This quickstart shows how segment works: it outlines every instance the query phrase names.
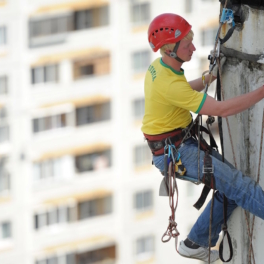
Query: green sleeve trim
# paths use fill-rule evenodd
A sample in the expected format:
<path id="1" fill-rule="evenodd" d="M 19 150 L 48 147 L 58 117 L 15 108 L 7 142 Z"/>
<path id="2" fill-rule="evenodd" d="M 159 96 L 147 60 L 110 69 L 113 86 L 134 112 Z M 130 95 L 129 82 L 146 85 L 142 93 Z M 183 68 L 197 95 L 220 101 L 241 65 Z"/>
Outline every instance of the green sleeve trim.
<path id="1" fill-rule="evenodd" d="M 201 102 L 199 107 L 195 113 L 198 114 L 202 108 L 206 99 L 207 95 L 205 92 L 202 100 L 202 102 Z"/>

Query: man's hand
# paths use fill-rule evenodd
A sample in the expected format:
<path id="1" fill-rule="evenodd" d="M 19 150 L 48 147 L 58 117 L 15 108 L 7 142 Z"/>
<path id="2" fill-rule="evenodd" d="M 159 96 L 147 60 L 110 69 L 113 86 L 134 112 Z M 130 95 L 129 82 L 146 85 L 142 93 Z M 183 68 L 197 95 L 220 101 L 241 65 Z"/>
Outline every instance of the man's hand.
<path id="1" fill-rule="evenodd" d="M 226 57 L 222 54 L 220 54 L 220 62 L 221 70 L 226 60 Z M 217 77 L 218 68 L 218 64 L 216 64 L 213 69 L 212 71 L 212 75 L 215 77 Z"/>

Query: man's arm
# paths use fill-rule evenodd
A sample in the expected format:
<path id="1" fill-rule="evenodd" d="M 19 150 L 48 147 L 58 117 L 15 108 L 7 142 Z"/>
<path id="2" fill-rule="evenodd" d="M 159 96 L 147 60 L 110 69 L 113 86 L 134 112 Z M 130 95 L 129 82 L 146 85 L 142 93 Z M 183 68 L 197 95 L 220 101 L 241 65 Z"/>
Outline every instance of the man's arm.
<path id="1" fill-rule="evenodd" d="M 203 85 L 202 77 L 199 78 L 191 81 L 189 83 L 193 90 L 195 90 L 199 92 L 203 90 L 205 87 Z M 210 77 L 210 75 L 208 74 L 206 75 L 205 76 L 205 84 L 208 83 L 209 83 Z M 216 77 L 212 76 L 212 83 L 215 79 L 216 81 Z"/>
<path id="2" fill-rule="evenodd" d="M 261 87 L 251 92 L 229 99 L 225 101 L 216 101 L 215 99 L 208 95 L 201 110 L 200 110 L 199 114 L 205 115 L 218 116 L 225 117 L 239 113 L 251 107 L 264 98 L 264 86 L 261 86 Z"/>

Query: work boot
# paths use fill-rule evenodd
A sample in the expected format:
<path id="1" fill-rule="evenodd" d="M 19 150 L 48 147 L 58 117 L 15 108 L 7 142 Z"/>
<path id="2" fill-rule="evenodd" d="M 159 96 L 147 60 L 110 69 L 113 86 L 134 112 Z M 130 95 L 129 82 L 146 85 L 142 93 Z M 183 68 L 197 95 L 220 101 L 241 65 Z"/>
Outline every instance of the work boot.
<path id="1" fill-rule="evenodd" d="M 181 241 L 179 245 L 178 251 L 181 256 L 188 258 L 196 259 L 208 262 L 209 253 L 209 249 L 208 248 L 200 247 L 196 249 L 194 249 L 187 247 L 184 243 L 184 241 Z M 219 259 L 219 252 L 216 250 L 211 250 L 210 261 L 211 263 L 214 262 Z"/>

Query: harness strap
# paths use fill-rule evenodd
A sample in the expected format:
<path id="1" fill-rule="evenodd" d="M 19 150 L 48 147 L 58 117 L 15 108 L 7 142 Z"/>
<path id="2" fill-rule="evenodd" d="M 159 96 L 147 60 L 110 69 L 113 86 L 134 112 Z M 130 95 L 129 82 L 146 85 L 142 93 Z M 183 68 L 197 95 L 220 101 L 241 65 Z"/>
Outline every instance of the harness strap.
<path id="1" fill-rule="evenodd" d="M 218 147 L 215 140 L 213 136 L 208 129 L 207 129 L 203 126 L 200 125 L 200 133 L 198 130 L 198 123 L 195 127 L 195 133 L 198 138 L 200 135 L 200 145 L 201 149 L 205 151 L 209 150 L 210 153 L 212 148 L 217 149 L 218 149 Z M 210 141 L 210 145 L 205 141 L 201 134 L 201 132 L 203 132 L 209 135 Z"/>
<path id="2" fill-rule="evenodd" d="M 203 205 L 204 204 L 207 197 L 211 189 L 208 186 L 204 185 L 202 192 L 199 198 L 195 204 L 193 205 L 197 210 L 201 210 L 200 209 Z"/>
<path id="3" fill-rule="evenodd" d="M 165 141 L 163 138 L 162 140 L 158 141 L 160 140 L 153 141 L 147 140 L 149 147 L 154 155 L 156 155 L 163 154 L 164 152 L 163 148 L 165 147 Z M 179 133 L 171 137 L 169 137 L 173 143 L 176 147 L 180 144 L 182 138 L 184 137 L 185 133 L 184 133 L 181 131 L 179 131 Z"/>
<path id="4" fill-rule="evenodd" d="M 227 224 L 227 199 L 225 195 L 224 197 L 224 222 L 222 226 L 222 230 L 224 233 L 223 239 L 222 240 L 220 244 L 219 251 L 219 256 L 222 262 L 228 262 L 232 259 L 233 255 L 233 249 L 231 239 L 228 231 Z M 228 244 L 230 251 L 229 258 L 226 260 L 224 260 L 223 255 L 223 242 L 226 235 L 227 237 Z"/>
<path id="5" fill-rule="evenodd" d="M 209 151 L 206 151 L 205 154 L 204 158 L 203 175 L 202 181 L 204 184 L 212 189 L 215 189 L 214 170 L 214 168 L 212 164 L 212 159 L 210 155 L 209 156 Z"/>
<path id="6" fill-rule="evenodd" d="M 179 128 L 169 132 L 161 134 L 155 135 L 149 135 L 144 133 L 144 136 L 153 155 L 157 156 L 159 155 L 163 155 L 164 153 L 164 148 L 166 144 L 165 141 L 169 138 L 172 143 L 176 148 L 181 144 L 183 139 L 187 139 L 193 136 L 194 134 L 194 129 L 189 129 L 192 127 L 193 123 L 191 122 L 187 127 L 183 129 Z"/>
<path id="7" fill-rule="evenodd" d="M 204 187 L 202 191 L 201 195 L 198 200 L 193 206 L 198 210 L 202 207 L 211 189 L 215 190 L 215 189 L 214 168 L 212 164 L 212 159 L 210 155 L 208 149 L 205 153 L 204 159 L 203 174 L 202 182 L 204 183 Z"/>
<path id="8" fill-rule="evenodd" d="M 229 262 L 232 259 L 233 255 L 233 248 L 231 240 L 227 227 L 227 204 L 228 202 L 226 197 L 224 194 L 223 210 L 224 222 L 222 226 L 222 231 L 224 232 L 224 236 L 223 239 L 220 244 L 219 251 L 219 256 L 222 262 Z M 222 152 L 222 160 L 223 164 L 225 162 L 224 157 L 224 149 L 223 132 L 222 121 L 222 117 L 218 117 L 218 121 L 219 131 L 220 140 Z M 224 237 L 227 236 L 229 249 L 230 255 L 229 259 L 226 261 L 223 258 L 223 245 Z M 220 102 L 221 98 L 221 87 L 220 74 L 218 70 L 217 83 L 217 98 Z"/>

